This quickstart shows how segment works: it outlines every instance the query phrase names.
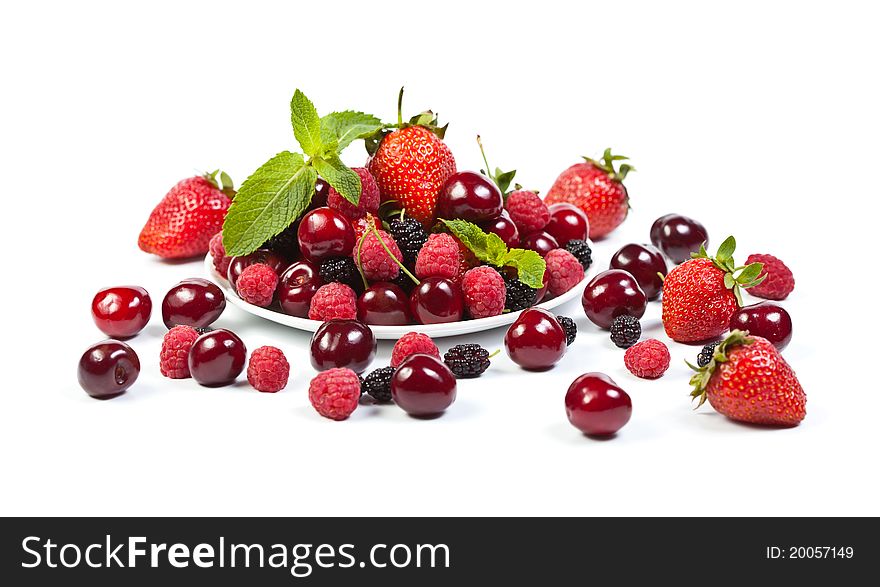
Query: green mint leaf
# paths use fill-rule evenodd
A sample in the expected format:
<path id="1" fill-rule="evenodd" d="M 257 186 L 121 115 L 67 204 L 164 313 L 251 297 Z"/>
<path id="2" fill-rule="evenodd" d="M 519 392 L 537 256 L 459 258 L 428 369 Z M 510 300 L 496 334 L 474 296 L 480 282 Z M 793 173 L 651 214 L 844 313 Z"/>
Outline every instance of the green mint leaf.
<path id="1" fill-rule="evenodd" d="M 275 156 L 255 171 L 241 186 L 229 209 L 223 227 L 223 243 L 228 256 L 246 255 L 254 251 L 269 239 L 288 227 L 308 206 L 315 189 L 317 174 L 313 168 L 306 165 L 302 154 L 284 151 Z"/>
<path id="2" fill-rule="evenodd" d="M 519 280 L 523 282 L 530 287 L 537 289 L 543 287 L 543 279 L 546 266 L 544 259 L 535 251 L 514 248 L 509 251 L 504 259 L 503 265 L 513 266 L 517 269 Z"/>
<path id="3" fill-rule="evenodd" d="M 321 129 L 321 122 L 314 105 L 298 88 L 294 94 L 290 104 L 291 112 L 291 121 L 295 137 L 306 155 L 313 156 L 320 155 L 322 150 Z"/>
<path id="4" fill-rule="evenodd" d="M 341 112 L 334 112 L 321 118 L 321 141 L 327 145 L 336 142 L 335 152 L 339 153 L 355 140 L 369 136 L 375 133 L 383 127 L 382 121 L 372 115 L 354 111 L 345 111 Z"/>
<path id="5" fill-rule="evenodd" d="M 491 232 L 486 235 L 487 262 L 496 266 L 500 267 L 504 266 L 508 251 L 506 243 L 496 234 Z"/>
<path id="6" fill-rule="evenodd" d="M 499 267 L 511 266 L 517 269 L 519 279 L 531 287 L 540 288 L 543 284 L 543 277 L 546 266 L 543 259 L 537 252 L 520 249 L 513 249 L 509 250 L 503 240 L 496 233 L 486 233 L 475 224 L 459 219 L 454 220 L 441 220 L 454 236 L 473 252 L 480 261 Z"/>
<path id="7" fill-rule="evenodd" d="M 489 251 L 488 235 L 476 225 L 464 220 L 457 219 L 453 220 L 441 220 L 455 237 L 459 240 L 469 249 L 473 252 L 478 259 L 484 262 L 492 262 L 494 258 L 493 252 Z"/>
<path id="8" fill-rule="evenodd" d="M 320 175 L 324 179 L 351 204 L 357 206 L 359 202 L 362 189 L 360 178 L 356 173 L 345 165 L 338 156 L 335 154 L 326 158 L 316 157 L 310 160 L 312 164 Z"/>
<path id="9" fill-rule="evenodd" d="M 734 237 L 730 236 L 720 245 L 716 255 L 717 261 L 723 264 L 727 261 L 731 260 L 736 247 L 736 242 Z"/>

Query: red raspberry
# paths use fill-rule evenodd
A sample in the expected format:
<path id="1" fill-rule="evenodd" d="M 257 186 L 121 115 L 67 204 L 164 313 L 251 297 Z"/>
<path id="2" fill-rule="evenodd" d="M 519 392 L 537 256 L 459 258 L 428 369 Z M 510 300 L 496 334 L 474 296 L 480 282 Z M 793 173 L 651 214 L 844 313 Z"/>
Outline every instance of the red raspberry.
<path id="1" fill-rule="evenodd" d="M 279 278 L 277 274 L 269 265 L 262 263 L 257 263 L 246 267 L 237 280 L 235 286 L 239 297 L 249 303 L 261 307 L 268 307 L 272 303 Z"/>
<path id="2" fill-rule="evenodd" d="M 214 267 L 218 274 L 225 279 L 227 274 L 228 268 L 232 258 L 226 255 L 225 248 L 222 241 L 222 232 L 219 232 L 213 236 L 209 242 L 209 249 Z"/>
<path id="3" fill-rule="evenodd" d="M 366 216 L 358 219 L 352 223 L 355 233 L 355 243 L 359 243 L 364 234 L 372 230 L 370 227 L 370 223 L 378 230 L 382 229 L 381 223 L 375 215 L 371 214 L 367 214 Z"/>
<path id="4" fill-rule="evenodd" d="M 518 190 L 508 194 L 505 206 L 511 219 L 521 234 L 527 234 L 541 230 L 548 224 L 550 217 L 549 209 L 542 199 L 534 191 Z"/>
<path id="5" fill-rule="evenodd" d="M 585 276 L 584 268 L 575 256 L 565 249 L 553 249 L 544 258 L 546 265 L 546 271 L 548 275 L 548 290 L 554 296 L 563 294 L 577 285 Z"/>
<path id="6" fill-rule="evenodd" d="M 626 350 L 624 357 L 625 365 L 630 372 L 640 378 L 653 379 L 661 377 L 670 365 L 671 356 L 667 347 L 662 341 L 654 339 L 648 339 L 638 343 Z"/>
<path id="7" fill-rule="evenodd" d="M 309 384 L 309 400 L 321 416 L 335 420 L 343 420 L 349 417 L 357 407 L 361 393 L 360 380 L 355 372 L 346 368 L 333 368 L 318 374 Z"/>
<path id="8" fill-rule="evenodd" d="M 428 354 L 440 358 L 440 354 L 436 345 L 430 337 L 424 334 L 415 332 L 409 332 L 400 338 L 395 344 L 392 350 L 391 362 L 390 363 L 392 367 L 398 367 L 405 359 L 414 354 Z"/>
<path id="9" fill-rule="evenodd" d="M 191 376 L 188 364 L 188 358 L 189 352 L 194 342 L 200 335 L 193 327 L 181 325 L 173 327 L 164 335 L 160 352 L 160 371 L 163 376 L 174 379 L 183 379 Z"/>
<path id="10" fill-rule="evenodd" d="M 377 214 L 380 201 L 380 196 L 377 184 L 374 178 L 366 168 L 352 168 L 361 179 L 362 192 L 357 207 L 349 202 L 338 192 L 330 186 L 327 197 L 327 205 L 337 210 L 351 220 L 355 220 L 363 217 L 367 214 Z"/>
<path id="11" fill-rule="evenodd" d="M 327 321 L 333 319 L 355 319 L 357 315 L 355 292 L 347 285 L 335 281 L 321 286 L 315 293 L 311 300 L 308 317 L 313 320 Z"/>
<path id="12" fill-rule="evenodd" d="M 462 287 L 465 303 L 471 316 L 475 318 L 481 318 L 499 315 L 503 312 L 505 306 L 506 292 L 505 282 L 499 273 L 487 265 L 468 270 L 462 280 Z"/>
<path id="13" fill-rule="evenodd" d="M 746 265 L 756 262 L 764 263 L 761 275 L 767 275 L 763 282 L 746 290 L 751 294 L 763 298 L 773 300 L 784 300 L 793 291 L 795 283 L 793 273 L 780 259 L 768 254 L 753 254 L 748 257 Z"/>
<path id="14" fill-rule="evenodd" d="M 252 352 L 247 369 L 247 380 L 257 391 L 274 393 L 279 391 L 287 385 L 290 369 L 289 363 L 281 350 L 271 346 L 262 346 Z"/>
<path id="15" fill-rule="evenodd" d="M 361 267 L 367 279 L 373 281 L 391 281 L 400 274 L 400 268 L 388 254 L 374 232 L 369 232 L 364 238 L 359 251 Z M 393 238 L 386 231 L 377 231 L 383 242 L 399 262 L 403 259 L 402 254 Z"/>
<path id="16" fill-rule="evenodd" d="M 446 233 L 430 234 L 428 239 L 419 252 L 416 260 L 415 269 L 416 276 L 419 278 L 438 277 L 450 279 L 455 279 L 458 274 L 461 258 L 458 243 L 454 237 Z"/>

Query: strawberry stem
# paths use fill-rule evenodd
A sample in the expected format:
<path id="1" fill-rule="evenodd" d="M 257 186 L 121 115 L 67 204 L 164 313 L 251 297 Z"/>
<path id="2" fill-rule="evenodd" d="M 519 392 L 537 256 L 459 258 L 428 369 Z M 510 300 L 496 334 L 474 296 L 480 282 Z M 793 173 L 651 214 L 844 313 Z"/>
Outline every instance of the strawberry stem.
<path id="1" fill-rule="evenodd" d="M 404 87 L 402 86 L 399 92 L 397 108 L 398 118 L 398 128 L 403 128 L 402 105 L 403 95 L 404 91 Z"/>
<path id="2" fill-rule="evenodd" d="M 420 281 L 411 273 L 408 270 L 396 256 L 392 253 L 384 242 L 374 224 L 370 222 L 370 227 L 380 244 L 388 255 L 399 267 L 416 285 L 420 285 Z M 360 266 L 360 248 L 358 254 L 358 263 Z"/>

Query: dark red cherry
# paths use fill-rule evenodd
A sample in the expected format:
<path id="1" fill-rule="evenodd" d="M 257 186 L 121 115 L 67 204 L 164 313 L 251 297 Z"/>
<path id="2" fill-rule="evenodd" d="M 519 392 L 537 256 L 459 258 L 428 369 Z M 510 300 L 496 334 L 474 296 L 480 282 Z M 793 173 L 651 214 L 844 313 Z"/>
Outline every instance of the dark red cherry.
<path id="1" fill-rule="evenodd" d="M 410 296 L 410 310 L 413 317 L 419 324 L 432 324 L 454 322 L 462 319 L 464 308 L 462 291 L 458 285 L 447 279 L 433 277 L 421 280 L 420 284 L 413 291 Z"/>
<path id="2" fill-rule="evenodd" d="M 360 295 L 357 302 L 358 318 L 363 323 L 373 325 L 406 325 L 411 322 L 409 296 L 396 284 L 385 282 L 380 282 L 371 285 L 365 292 Z"/>
<path id="3" fill-rule="evenodd" d="M 323 371 L 333 368 L 348 368 L 358 373 L 363 373 L 375 357 L 377 346 L 377 342 L 370 328 L 364 324 L 355 320 L 334 319 L 324 322 L 316 331 L 311 339 L 310 348 L 311 365 L 318 371 Z"/>
<path id="4" fill-rule="evenodd" d="M 510 248 L 519 248 L 520 244 L 519 232 L 516 226 L 508 216 L 505 210 L 501 215 L 496 218 L 479 223 L 479 226 L 486 232 L 496 233 L 505 243 Z"/>
<path id="5" fill-rule="evenodd" d="M 784 349 L 790 341 L 792 336 L 792 323 L 790 315 L 783 307 L 771 302 L 762 302 L 741 308 L 732 315 L 730 322 L 730 330 L 737 329 L 747 331 L 752 335 L 761 337 L 766 339 L 780 350 Z"/>
<path id="6" fill-rule="evenodd" d="M 690 253 L 699 251 L 701 245 L 708 247 L 708 233 L 705 227 L 699 222 L 689 217 L 677 214 L 668 214 L 655 220 L 650 230 L 650 240 L 656 246 L 674 263 L 681 263 L 691 258 Z"/>
<path id="7" fill-rule="evenodd" d="M 339 212 L 329 207 L 321 207 L 307 213 L 300 222 L 297 235 L 301 251 L 305 259 L 313 263 L 318 264 L 331 257 L 346 256 L 352 252 L 355 242 L 355 235 L 353 227 L 347 218 Z"/>
<path id="8" fill-rule="evenodd" d="M 319 208 L 327 206 L 327 199 L 330 186 L 325 180 L 319 177 L 316 182 L 315 191 L 310 202 L 308 209 L 310 211 Z"/>
<path id="9" fill-rule="evenodd" d="M 209 326 L 222 314 L 226 305 L 225 297 L 221 289 L 215 284 L 205 279 L 197 278 L 190 278 L 180 282 L 169 290 L 162 302 L 162 313 L 163 321 L 168 328 L 179 325 L 186 325 L 201 328 Z"/>
<path id="10" fill-rule="evenodd" d="M 632 404 L 630 396 L 604 373 L 585 373 L 573 381 L 567 392 L 565 398 L 566 413 L 571 424 L 587 435 L 596 436 L 606 436 L 613 435 L 629 421 L 632 413 Z"/>
<path id="11" fill-rule="evenodd" d="M 560 247 L 555 238 L 546 232 L 538 231 L 521 237 L 521 248 L 536 251 L 543 257 L 552 250 Z"/>
<path id="12" fill-rule="evenodd" d="M 433 416 L 442 413 L 455 401 L 457 388 L 456 378 L 447 366 L 437 358 L 426 354 L 415 354 L 404 360 L 398 367 L 391 379 L 391 392 L 394 402 L 411 416 Z"/>
<path id="13" fill-rule="evenodd" d="M 288 266 L 289 262 L 285 257 L 278 253 L 268 249 L 259 249 L 248 255 L 240 256 L 236 256 L 231 259 L 227 272 L 227 279 L 230 284 L 234 286 L 238 278 L 244 270 L 251 265 L 260 263 L 268 265 L 279 274 Z"/>
<path id="14" fill-rule="evenodd" d="M 565 331 L 556 319 L 552 313 L 540 308 L 531 308 L 523 311 L 517 320 L 509 328 L 504 338 L 504 345 L 507 353 L 514 362 L 525 369 L 536 370 L 542 370 L 550 368 L 564 356 L 567 346 Z"/>
<path id="15" fill-rule="evenodd" d="M 235 334 L 228 330 L 218 329 L 202 334 L 193 344 L 188 355 L 188 364 L 193 379 L 198 383 L 205 386 L 214 387 L 232 384 L 244 368 L 246 359 L 246 348 L 242 340 Z"/>
<path id="16" fill-rule="evenodd" d="M 493 219 L 499 216 L 503 208 L 503 197 L 496 185 L 488 178 L 482 174 L 471 171 L 463 171 L 452 174 L 446 181 L 439 194 L 436 207 L 436 217 L 447 219 L 461 219 L 473 222 Z"/>
<path id="17" fill-rule="evenodd" d="M 77 375 L 80 386 L 92 397 L 96 399 L 110 399 L 123 393 L 137 380 L 140 370 L 139 358 L 132 348 L 126 344 L 116 340 L 106 340 L 93 345 L 86 350 L 79 361 Z"/>
<path id="18" fill-rule="evenodd" d="M 91 306 L 92 317 L 97 327 L 106 335 L 116 338 L 125 338 L 134 336 L 144 328 L 149 320 L 152 308 L 152 302 L 148 293 L 144 288 L 137 286 L 119 286 L 101 289 L 94 297 Z"/>
<path id="19" fill-rule="evenodd" d="M 587 216 L 580 208 L 568 203 L 559 203 L 549 206 L 550 216 L 549 222 L 543 230 L 554 237 L 560 247 L 564 247 L 570 240 L 586 240 L 589 233 L 589 222 Z"/>
<path id="20" fill-rule="evenodd" d="M 307 261 L 299 261 L 290 265 L 282 272 L 276 293 L 282 312 L 289 315 L 306 318 L 310 307 L 311 300 L 318 288 L 325 284 L 320 276 L 318 267 Z"/>
<path id="21" fill-rule="evenodd" d="M 612 257 L 609 268 L 625 270 L 634 277 L 645 294 L 650 299 L 654 299 L 659 295 L 663 285 L 663 280 L 661 276 L 665 276 L 667 272 L 666 262 L 660 250 L 651 245 L 629 244 L 619 249 Z"/>
<path id="22" fill-rule="evenodd" d="M 640 318 L 644 315 L 647 303 L 647 297 L 633 276 L 625 270 L 611 269 L 598 274 L 588 283 L 582 296 L 582 305 L 587 316 L 594 324 L 604 329 L 609 329 L 614 318 L 625 314 Z"/>

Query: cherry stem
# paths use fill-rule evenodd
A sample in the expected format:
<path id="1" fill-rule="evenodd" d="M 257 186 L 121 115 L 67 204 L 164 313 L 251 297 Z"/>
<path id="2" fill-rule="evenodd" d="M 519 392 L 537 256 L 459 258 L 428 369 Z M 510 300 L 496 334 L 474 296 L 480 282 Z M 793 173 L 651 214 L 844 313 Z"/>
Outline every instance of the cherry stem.
<path id="1" fill-rule="evenodd" d="M 380 244 L 388 255 L 399 267 L 416 285 L 420 285 L 420 281 L 411 273 L 408 270 L 402 263 L 390 250 L 384 242 L 374 223 L 370 222 L 370 226 L 372 231 L 375 235 Z M 358 252 L 359 260 L 360 265 L 360 248 Z"/>
<path id="2" fill-rule="evenodd" d="M 480 135 L 477 135 L 477 140 L 479 147 L 484 163 L 486 166 L 486 174 L 490 176 L 494 180 L 493 174 L 492 173 L 485 154 Z"/>
<path id="3" fill-rule="evenodd" d="M 363 244 L 368 231 L 364 231 L 359 240 L 357 250 L 357 266 L 358 272 L 361 278 L 365 289 L 369 289 L 369 285 L 362 268 L 361 257 L 361 253 Z M 372 225 L 372 222 L 369 223 Z"/>

